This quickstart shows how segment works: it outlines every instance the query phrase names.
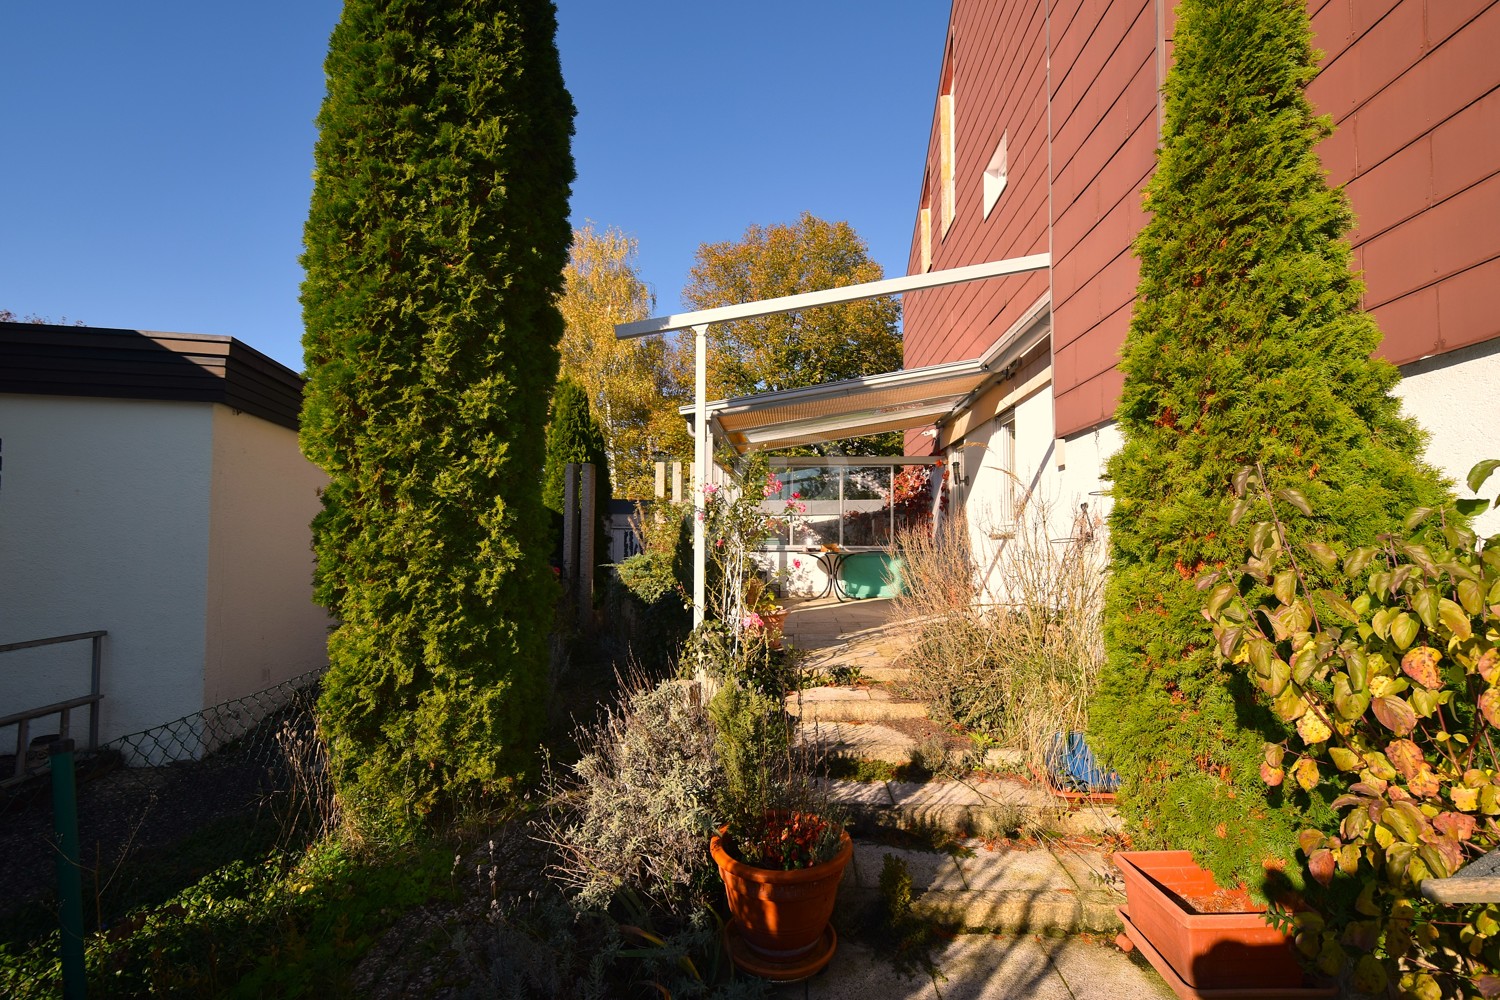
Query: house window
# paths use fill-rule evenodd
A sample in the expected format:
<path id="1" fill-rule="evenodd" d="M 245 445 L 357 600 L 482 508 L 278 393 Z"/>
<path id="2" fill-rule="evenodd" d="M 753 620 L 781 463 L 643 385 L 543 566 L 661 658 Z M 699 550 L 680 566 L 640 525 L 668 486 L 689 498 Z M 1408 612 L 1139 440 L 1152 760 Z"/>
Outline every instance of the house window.
<path id="1" fill-rule="evenodd" d="M 1005 525 L 1014 525 L 1016 518 L 1017 483 L 1016 470 L 1016 427 L 1014 410 L 999 417 L 996 435 L 992 443 L 1001 470 L 998 515 Z"/>
<path id="2" fill-rule="evenodd" d="M 1008 170 L 1008 132 L 1003 134 L 983 174 L 983 215 L 986 220 L 1007 184 Z"/>
<path id="3" fill-rule="evenodd" d="M 992 540 L 1010 539 L 1015 536 L 1017 518 L 1016 505 L 1021 492 L 1016 472 L 1016 429 L 1014 410 L 995 417 L 992 430 L 984 443 L 974 445 L 980 452 L 980 470 L 976 480 L 982 477 L 984 485 L 976 497 L 983 497 L 970 515 L 973 523 Z"/>
<path id="4" fill-rule="evenodd" d="M 931 269 L 932 227 L 932 214 L 930 206 L 924 205 L 919 212 L 920 271 L 926 273 Z"/>
<path id="5" fill-rule="evenodd" d="M 951 46 L 943 74 L 939 105 L 939 181 L 941 193 L 940 205 L 942 233 L 945 237 L 955 215 L 955 161 L 956 139 L 954 75 Z"/>

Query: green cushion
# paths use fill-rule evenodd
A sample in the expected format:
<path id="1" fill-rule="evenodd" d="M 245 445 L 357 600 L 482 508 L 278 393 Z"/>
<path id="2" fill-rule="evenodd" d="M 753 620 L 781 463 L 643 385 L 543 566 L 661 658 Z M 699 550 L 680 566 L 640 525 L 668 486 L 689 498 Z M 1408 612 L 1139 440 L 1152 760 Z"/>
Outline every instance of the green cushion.
<path id="1" fill-rule="evenodd" d="M 905 592 L 900 558 L 887 552 L 853 552 L 845 556 L 840 567 L 840 586 L 848 597 L 857 599 L 870 598 L 889 598 Z"/>

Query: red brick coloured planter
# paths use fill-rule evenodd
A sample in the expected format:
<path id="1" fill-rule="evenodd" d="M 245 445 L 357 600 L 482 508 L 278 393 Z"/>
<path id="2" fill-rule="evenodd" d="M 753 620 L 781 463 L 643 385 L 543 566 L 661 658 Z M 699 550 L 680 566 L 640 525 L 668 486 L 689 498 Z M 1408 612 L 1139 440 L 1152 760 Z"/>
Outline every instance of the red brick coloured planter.
<path id="1" fill-rule="evenodd" d="M 1255 994 L 1262 996 L 1300 996 L 1331 995 L 1331 991 L 1305 989 L 1303 972 L 1287 936 L 1266 922 L 1263 908 L 1252 903 L 1243 892 L 1225 893 L 1187 851 L 1117 852 L 1112 858 L 1124 877 L 1128 906 L 1123 912 L 1127 938 L 1149 946 L 1141 949 L 1181 996 L 1228 996 L 1243 990 L 1283 990 L 1287 992 Z M 1237 906 L 1226 912 L 1199 913 L 1186 901 L 1191 897 L 1216 897 L 1221 901 L 1238 896 Z"/>

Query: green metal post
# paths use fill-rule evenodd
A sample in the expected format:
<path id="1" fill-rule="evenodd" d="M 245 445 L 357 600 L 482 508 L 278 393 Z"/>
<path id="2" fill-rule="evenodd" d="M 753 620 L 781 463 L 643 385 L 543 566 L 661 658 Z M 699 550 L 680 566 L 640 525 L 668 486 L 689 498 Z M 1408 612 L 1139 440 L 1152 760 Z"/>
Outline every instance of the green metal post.
<path id="1" fill-rule="evenodd" d="M 56 867 L 57 874 L 64 1000 L 83 1000 L 86 996 L 86 975 L 83 936 L 82 882 L 79 864 L 79 845 L 73 739 L 53 741 L 50 748 L 54 824 L 58 847 Z"/>

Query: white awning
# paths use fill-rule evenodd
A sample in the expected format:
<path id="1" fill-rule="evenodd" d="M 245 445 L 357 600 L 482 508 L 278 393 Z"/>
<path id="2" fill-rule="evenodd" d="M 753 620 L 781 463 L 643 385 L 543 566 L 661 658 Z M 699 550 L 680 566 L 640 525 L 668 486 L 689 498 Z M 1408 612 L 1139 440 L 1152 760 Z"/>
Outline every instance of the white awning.
<path id="1" fill-rule="evenodd" d="M 926 427 L 949 416 L 959 404 L 995 374 L 980 358 L 874 375 L 816 386 L 707 402 L 707 411 L 713 439 L 731 445 L 737 453 L 822 443 L 872 434 Z M 694 417 L 694 406 L 681 408 L 691 427 Z"/>

